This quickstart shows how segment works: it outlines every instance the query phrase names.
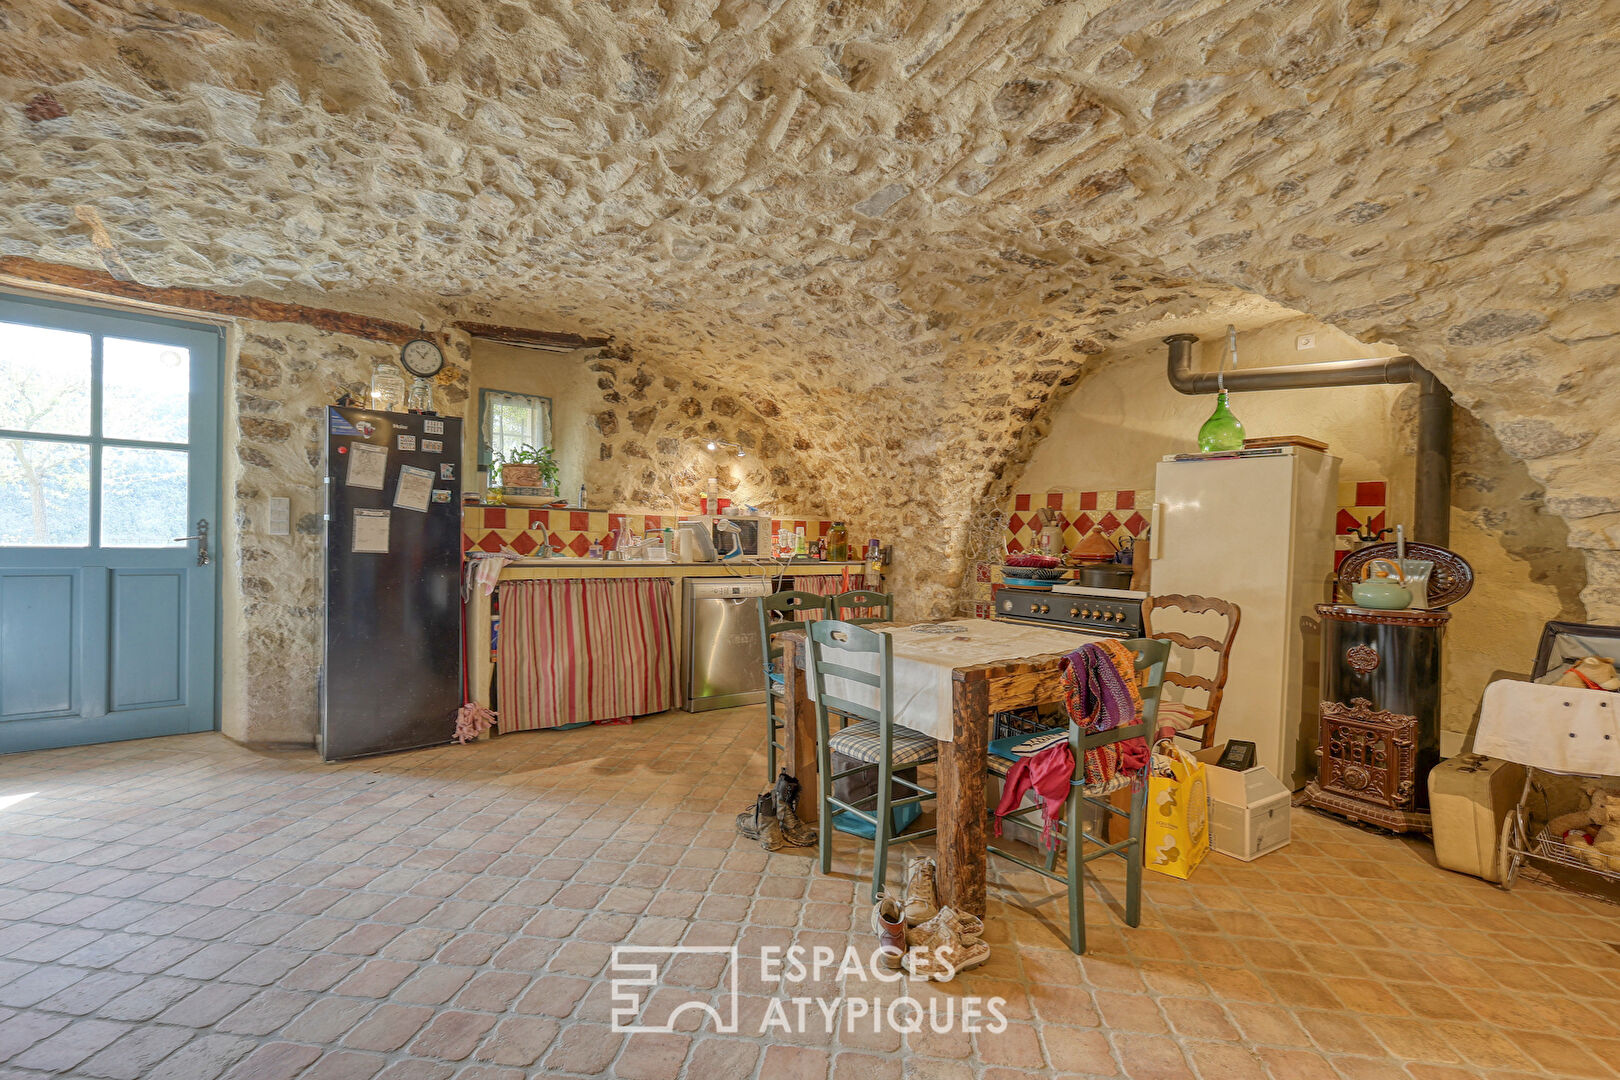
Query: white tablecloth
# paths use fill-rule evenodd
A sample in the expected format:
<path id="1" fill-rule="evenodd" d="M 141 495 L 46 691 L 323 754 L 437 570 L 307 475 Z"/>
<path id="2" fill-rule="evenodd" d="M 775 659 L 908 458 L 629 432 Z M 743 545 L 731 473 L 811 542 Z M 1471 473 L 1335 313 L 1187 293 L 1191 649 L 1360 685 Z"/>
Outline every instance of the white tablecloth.
<path id="1" fill-rule="evenodd" d="M 1097 638 L 1090 635 L 973 618 L 942 622 L 870 628 L 891 634 L 893 648 L 895 722 L 946 742 L 953 739 L 952 696 L 952 669 L 1054 653 L 1066 654 Z M 828 678 L 828 690 L 840 698 L 877 708 L 876 689 L 842 679 Z M 838 664 L 876 671 L 876 662 L 867 662 L 865 657 L 840 654 Z M 806 673 L 810 696 L 815 697 L 814 682 Z"/>

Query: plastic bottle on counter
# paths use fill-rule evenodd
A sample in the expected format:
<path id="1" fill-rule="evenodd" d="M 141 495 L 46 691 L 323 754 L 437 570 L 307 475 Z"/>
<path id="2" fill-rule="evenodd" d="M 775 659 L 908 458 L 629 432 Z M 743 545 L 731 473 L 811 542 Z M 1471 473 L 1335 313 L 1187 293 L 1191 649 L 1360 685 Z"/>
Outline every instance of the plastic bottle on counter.
<path id="1" fill-rule="evenodd" d="M 796 557 L 807 557 L 809 552 L 807 539 L 804 526 L 799 526 L 795 528 L 794 539 L 794 552 Z"/>

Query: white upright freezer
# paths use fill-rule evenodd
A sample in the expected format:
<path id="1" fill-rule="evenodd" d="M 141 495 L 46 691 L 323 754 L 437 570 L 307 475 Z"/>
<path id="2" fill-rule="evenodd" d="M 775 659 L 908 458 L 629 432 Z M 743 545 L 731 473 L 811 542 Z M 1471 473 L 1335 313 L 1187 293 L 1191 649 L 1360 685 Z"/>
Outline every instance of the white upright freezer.
<path id="1" fill-rule="evenodd" d="M 1314 776 L 1318 721 L 1319 656 L 1314 605 L 1325 600 L 1332 571 L 1339 458 L 1303 447 L 1285 447 L 1233 456 L 1161 461 L 1157 467 L 1151 543 L 1153 594 L 1196 594 L 1222 598 L 1241 606 L 1241 624 L 1231 652 L 1229 676 L 1217 722 L 1216 743 L 1232 739 L 1254 741 L 1259 762 L 1293 790 Z"/>

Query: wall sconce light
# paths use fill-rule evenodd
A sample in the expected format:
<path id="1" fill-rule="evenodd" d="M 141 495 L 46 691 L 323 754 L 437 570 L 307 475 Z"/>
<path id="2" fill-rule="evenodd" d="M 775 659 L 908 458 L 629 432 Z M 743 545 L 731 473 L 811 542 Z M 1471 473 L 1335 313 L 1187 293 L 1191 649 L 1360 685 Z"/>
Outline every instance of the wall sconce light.
<path id="1" fill-rule="evenodd" d="M 738 443 L 712 439 L 707 441 L 706 448 L 711 452 L 723 449 L 734 453 L 736 457 L 741 458 L 746 456 L 745 452 Z"/>

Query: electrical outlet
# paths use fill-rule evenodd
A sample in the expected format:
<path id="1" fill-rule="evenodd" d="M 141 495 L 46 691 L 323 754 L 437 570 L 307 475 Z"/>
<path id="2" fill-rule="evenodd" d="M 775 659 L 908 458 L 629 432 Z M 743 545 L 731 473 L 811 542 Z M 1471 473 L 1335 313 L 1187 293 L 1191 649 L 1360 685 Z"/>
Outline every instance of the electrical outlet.
<path id="1" fill-rule="evenodd" d="M 1303 334 L 1296 337 L 1296 350 L 1301 351 L 1315 348 L 1315 334 Z"/>

